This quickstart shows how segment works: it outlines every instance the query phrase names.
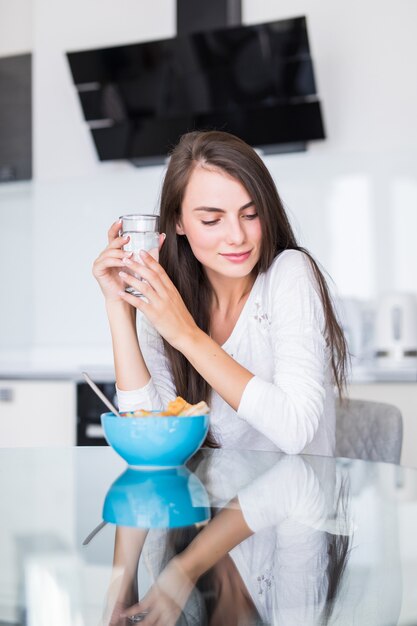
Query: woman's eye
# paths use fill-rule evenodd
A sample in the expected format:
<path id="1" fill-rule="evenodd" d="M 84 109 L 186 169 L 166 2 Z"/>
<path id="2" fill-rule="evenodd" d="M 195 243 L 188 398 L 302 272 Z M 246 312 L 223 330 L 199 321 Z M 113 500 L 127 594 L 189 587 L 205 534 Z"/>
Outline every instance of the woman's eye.
<path id="1" fill-rule="evenodd" d="M 203 221 L 202 219 L 202 224 L 210 226 L 217 224 L 220 220 L 218 219 L 210 221 Z"/>
<path id="2" fill-rule="evenodd" d="M 244 218 L 250 220 L 252 220 L 259 216 L 258 215 L 257 213 L 252 213 L 254 214 L 248 214 L 244 215 Z"/>

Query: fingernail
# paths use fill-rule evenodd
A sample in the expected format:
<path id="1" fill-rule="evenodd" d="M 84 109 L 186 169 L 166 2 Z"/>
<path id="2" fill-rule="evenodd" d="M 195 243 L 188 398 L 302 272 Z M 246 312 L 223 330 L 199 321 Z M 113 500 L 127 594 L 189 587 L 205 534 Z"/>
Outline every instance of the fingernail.
<path id="1" fill-rule="evenodd" d="M 140 253 L 139 253 L 142 258 L 146 258 L 148 256 L 148 252 L 147 252 L 144 250 L 140 250 Z"/>
<path id="2" fill-rule="evenodd" d="M 127 276 L 127 274 L 125 272 L 121 271 L 119 272 L 119 276 L 123 278 Z"/>
<path id="3" fill-rule="evenodd" d="M 124 264 L 130 265 L 132 262 L 129 257 L 124 257 L 122 260 Z"/>

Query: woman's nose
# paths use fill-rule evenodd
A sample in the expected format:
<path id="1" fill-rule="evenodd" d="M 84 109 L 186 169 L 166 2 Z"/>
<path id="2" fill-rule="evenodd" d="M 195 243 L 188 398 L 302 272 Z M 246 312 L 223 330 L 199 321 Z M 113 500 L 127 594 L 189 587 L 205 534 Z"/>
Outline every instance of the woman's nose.
<path id="1" fill-rule="evenodd" d="M 229 227 L 227 235 L 227 242 L 231 244 L 238 245 L 242 244 L 245 240 L 245 232 L 240 221 L 236 220 L 229 224 Z"/>

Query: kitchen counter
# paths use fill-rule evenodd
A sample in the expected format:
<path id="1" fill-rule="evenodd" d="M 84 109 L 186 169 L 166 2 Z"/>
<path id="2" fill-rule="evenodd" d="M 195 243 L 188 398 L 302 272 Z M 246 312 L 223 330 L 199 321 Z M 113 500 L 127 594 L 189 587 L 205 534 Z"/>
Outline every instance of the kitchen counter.
<path id="1" fill-rule="evenodd" d="M 94 365 L 81 365 L 73 369 L 68 367 L 50 366 L 41 365 L 25 364 L 11 366 L 0 363 L 0 380 L 46 380 L 51 381 L 55 380 L 60 381 L 64 380 L 68 381 L 79 382 L 84 381 L 82 374 L 83 370 L 87 372 L 93 380 L 101 382 L 113 382 L 115 379 L 113 367 L 105 367 Z"/>
<path id="2" fill-rule="evenodd" d="M 20 351 L 0 352 L 0 379 L 7 380 L 64 380 L 78 382 L 83 380 L 82 372 L 86 371 L 93 380 L 104 382 L 114 382 L 114 369 L 111 355 L 107 351 L 95 351 L 56 349 L 36 351 Z"/>
<path id="3" fill-rule="evenodd" d="M 417 382 L 417 368 L 408 368 L 402 367 L 394 368 L 390 368 L 379 366 L 373 362 L 370 362 L 358 365 L 353 365 L 350 380 L 349 382 L 353 384 L 385 382 Z"/>
<path id="4" fill-rule="evenodd" d="M 87 352 L 80 350 L 55 349 L 41 352 L 22 352 L 0 353 L 0 379 L 7 380 L 68 380 L 77 382 L 83 380 L 82 372 L 87 371 L 93 380 L 104 382 L 114 382 L 114 369 L 111 354 L 107 351 Z M 353 384 L 385 382 L 408 382 L 413 383 L 417 382 L 417 368 L 388 368 L 380 367 L 372 361 L 357 364 L 353 364 L 349 382 Z"/>

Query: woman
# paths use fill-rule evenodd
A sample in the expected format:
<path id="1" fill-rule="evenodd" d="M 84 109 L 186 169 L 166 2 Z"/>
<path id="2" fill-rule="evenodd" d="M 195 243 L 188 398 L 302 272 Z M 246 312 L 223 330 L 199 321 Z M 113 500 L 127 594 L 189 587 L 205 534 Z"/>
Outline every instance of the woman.
<path id="1" fill-rule="evenodd" d="M 334 385 L 342 392 L 347 351 L 343 334 L 335 316 L 324 277 L 308 252 L 298 246 L 271 176 L 257 153 L 243 141 L 228 133 L 209 131 L 186 133 L 172 152 L 162 189 L 160 213 L 160 229 L 166 236 L 161 248 L 159 264 L 146 252 L 141 253 L 143 265 L 134 262 L 122 249 L 127 240 L 119 236 L 119 222 L 114 223 L 109 232 L 109 245 L 94 263 L 93 272 L 105 296 L 113 344 L 116 379 L 120 410 L 132 410 L 138 408 L 161 409 L 178 394 L 193 404 L 203 399 L 211 405 L 211 430 L 206 444 L 241 449 L 281 450 L 287 453 L 303 452 L 332 455 L 334 450 Z M 125 293 L 124 287 L 139 285 L 145 299 Z M 136 331 L 135 310 L 143 314 L 139 337 Z M 124 268 L 131 269 L 147 282 L 140 282 L 125 272 Z"/>

